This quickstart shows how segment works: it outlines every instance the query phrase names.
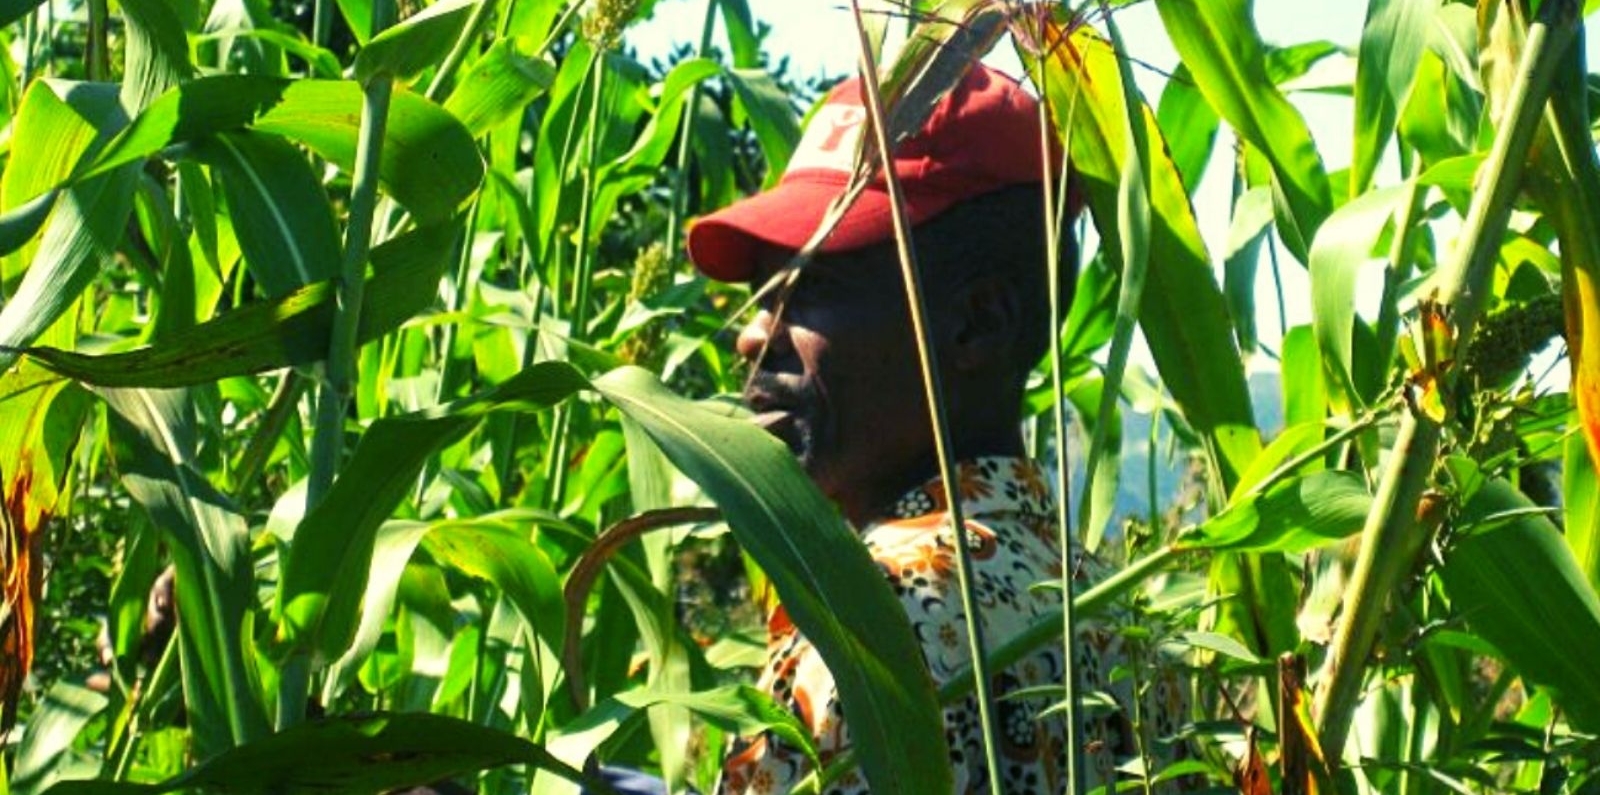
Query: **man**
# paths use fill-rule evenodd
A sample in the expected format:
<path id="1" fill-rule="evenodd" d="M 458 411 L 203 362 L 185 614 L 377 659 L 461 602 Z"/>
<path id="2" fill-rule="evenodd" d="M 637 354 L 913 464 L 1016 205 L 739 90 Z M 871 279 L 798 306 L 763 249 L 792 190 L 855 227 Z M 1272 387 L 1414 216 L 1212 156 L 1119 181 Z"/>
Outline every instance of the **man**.
<path id="1" fill-rule="evenodd" d="M 848 177 L 865 117 L 859 84 L 851 80 L 833 92 L 817 112 L 778 186 L 698 221 L 688 232 L 689 255 L 701 271 L 719 280 L 749 282 L 761 295 L 757 317 L 740 333 L 737 348 L 753 369 L 744 399 L 764 427 L 788 444 L 816 483 L 854 525 L 902 600 L 936 682 L 946 681 L 969 660 L 953 543 L 916 348 L 895 251 L 887 194 L 879 176 L 791 284 L 778 276 L 809 237 Z M 1009 638 L 1060 603 L 1058 595 L 1029 586 L 1060 579 L 1062 564 L 1051 491 L 1040 468 L 1023 457 L 1021 402 L 1027 377 L 1051 341 L 1040 178 L 1052 171 L 1043 160 L 1036 102 L 1013 80 L 978 65 L 936 108 L 923 131 L 898 147 L 893 160 L 907 199 L 929 310 L 929 330 L 942 382 L 975 567 L 973 580 L 990 648 Z M 987 770 L 974 700 L 944 711 L 957 792 L 987 792 L 989 776 L 999 775 L 1005 792 L 1061 792 L 1066 735 L 1059 719 L 1038 717 L 1051 699 L 1000 699 L 996 715 L 1002 771 Z M 813 648 L 778 609 L 770 622 L 769 660 L 760 684 L 811 728 L 824 761 L 849 744 L 832 677 Z M 724 790 L 737 793 L 785 792 L 810 770 L 803 754 L 766 735 L 737 749 L 726 764 Z M 1090 786 L 1112 779 L 1115 750 L 1128 751 L 1122 720 L 1101 717 L 1085 726 Z M 1059 644 L 996 675 L 996 694 L 1061 683 L 1064 673 Z M 1099 658 L 1116 640 L 1102 632 L 1079 640 L 1079 666 L 1085 686 L 1104 690 L 1109 671 Z M 829 791 L 864 792 L 867 786 L 857 772 Z"/>

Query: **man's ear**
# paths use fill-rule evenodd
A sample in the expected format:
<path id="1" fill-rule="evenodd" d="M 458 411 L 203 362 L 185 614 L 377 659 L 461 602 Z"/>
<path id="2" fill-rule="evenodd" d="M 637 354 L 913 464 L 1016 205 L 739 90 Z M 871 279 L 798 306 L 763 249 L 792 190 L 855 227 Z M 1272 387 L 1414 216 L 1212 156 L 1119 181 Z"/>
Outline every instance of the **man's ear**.
<path id="1" fill-rule="evenodd" d="M 1011 356 L 1021 327 L 1021 300 L 1014 282 L 998 275 L 985 275 L 971 280 L 959 287 L 954 296 L 955 324 L 952 330 L 952 361 L 958 369 L 968 371 L 982 370 Z"/>

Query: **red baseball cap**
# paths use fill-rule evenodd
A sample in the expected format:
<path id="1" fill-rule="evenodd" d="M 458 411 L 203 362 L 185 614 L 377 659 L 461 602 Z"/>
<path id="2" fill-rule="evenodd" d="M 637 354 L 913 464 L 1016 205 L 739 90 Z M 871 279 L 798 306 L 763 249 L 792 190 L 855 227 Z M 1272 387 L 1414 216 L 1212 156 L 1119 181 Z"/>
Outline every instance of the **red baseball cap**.
<path id="1" fill-rule="evenodd" d="M 1047 172 L 1041 156 L 1038 104 L 1013 78 L 976 63 L 957 86 L 937 104 L 921 132 L 899 144 L 893 158 L 911 224 L 923 222 L 963 200 L 1012 185 L 1040 181 Z M 814 114 L 777 186 L 696 220 L 688 230 L 687 247 L 690 258 L 705 275 L 723 281 L 747 281 L 752 274 L 755 253 L 762 242 L 797 251 L 813 236 L 829 205 L 847 186 L 867 114 L 858 77 L 837 86 Z M 819 249 L 830 254 L 859 248 L 893 238 L 890 200 L 880 171 Z M 1052 151 L 1059 146 L 1052 136 Z"/>

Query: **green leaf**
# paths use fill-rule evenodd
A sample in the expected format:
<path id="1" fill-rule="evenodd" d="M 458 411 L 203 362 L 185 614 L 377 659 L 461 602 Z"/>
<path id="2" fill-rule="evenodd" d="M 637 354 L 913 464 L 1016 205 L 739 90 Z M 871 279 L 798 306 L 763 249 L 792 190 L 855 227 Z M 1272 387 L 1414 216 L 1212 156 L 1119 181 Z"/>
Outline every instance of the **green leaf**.
<path id="1" fill-rule="evenodd" d="M 1149 270 L 1140 308 L 1140 324 L 1162 379 L 1192 428 L 1208 440 L 1224 482 L 1230 484 L 1261 449 L 1243 369 L 1221 293 L 1180 177 L 1161 146 L 1149 146 L 1151 225 L 1149 237 Z M 1026 52 L 1020 53 L 1041 90 L 1049 97 L 1051 110 L 1085 188 L 1106 256 L 1116 264 L 1122 260 L 1116 210 L 1128 124 L 1117 53 L 1088 26 L 1079 26 L 1066 41 L 1045 41 L 1046 61 Z M 1147 108 L 1141 111 L 1152 143 L 1160 136 Z"/>
<path id="2" fill-rule="evenodd" d="M 248 530 L 241 514 L 199 473 L 194 460 L 198 452 L 197 423 L 186 392 L 157 390 L 100 390 L 100 394 L 114 411 L 119 435 L 132 451 L 117 461 L 125 486 L 164 534 L 176 571 L 175 602 L 186 607 L 177 612 L 185 699 L 199 756 L 208 757 L 263 736 L 269 726 L 254 684 L 258 679 L 246 655 L 246 618 L 256 604 Z"/>
<path id="3" fill-rule="evenodd" d="M 154 99 L 76 178 L 81 179 L 94 176 L 121 165 L 153 156 L 168 146 L 195 141 L 220 132 L 244 128 L 266 111 L 284 100 L 291 81 L 263 76 L 226 74 L 205 77 L 184 83 Z"/>
<path id="4" fill-rule="evenodd" d="M 1494 480 L 1479 489 L 1462 509 L 1459 540 L 1446 553 L 1443 567 L 1439 571 L 1455 610 L 1480 637 L 1497 647 L 1522 678 L 1551 692 L 1573 726 L 1583 732 L 1600 731 L 1600 680 L 1595 677 L 1588 656 L 1576 650 L 1600 648 L 1600 600 L 1555 526 L 1546 517 L 1528 512 L 1536 508 L 1527 498 L 1504 481 Z"/>
<path id="5" fill-rule="evenodd" d="M 640 689 L 617 693 L 615 700 L 640 710 L 662 703 L 685 707 L 709 723 L 731 733 L 746 736 L 768 731 L 789 745 L 800 750 L 812 759 L 816 759 L 815 741 L 810 732 L 795 715 L 785 709 L 766 693 L 748 685 L 731 685 L 703 691 L 686 693 L 669 693 Z"/>
<path id="6" fill-rule="evenodd" d="M 231 377 L 308 364 L 325 359 L 333 321 L 335 293 L 332 282 L 318 282 L 273 300 L 253 303 L 137 350 L 97 356 L 38 346 L 24 350 L 30 358 L 57 373 L 88 384 L 111 387 L 165 388 L 203 384 Z M 364 344 L 390 332 L 434 301 L 445 264 L 449 261 L 457 231 L 454 223 L 414 230 L 374 248 L 371 255 L 375 273 L 368 281 L 356 338 Z"/>
<path id="7" fill-rule="evenodd" d="M 1562 492 L 1565 536 L 1577 564 L 1592 588 L 1600 590 L 1600 486 L 1597 482 L 1594 464 L 1588 453 L 1585 438 L 1580 434 L 1573 434 L 1565 443 Z"/>
<path id="8" fill-rule="evenodd" d="M 1272 167 L 1279 231 L 1287 246 L 1302 262 L 1308 261 L 1310 244 L 1332 207 L 1328 178 L 1303 118 L 1271 81 L 1266 69 L 1261 39 L 1253 24 L 1251 0 L 1157 0 L 1157 7 L 1172 43 L 1209 103 L 1251 147 L 1263 154 Z"/>
<path id="9" fill-rule="evenodd" d="M 8 27 L 14 22 L 21 19 L 42 5 L 45 0 L 0 0 L 0 28 Z"/>
<path id="10" fill-rule="evenodd" d="M 1254 353 L 1258 347 L 1255 298 L 1257 267 L 1273 213 L 1270 191 L 1263 187 L 1247 190 L 1234 205 L 1227 247 L 1224 257 L 1224 288 L 1241 350 L 1247 353 Z"/>
<path id="11" fill-rule="evenodd" d="M 0 216 L 0 256 L 16 251 L 29 242 L 38 232 L 54 207 L 58 192 L 50 190 L 19 206 L 10 209 Z"/>
<path id="12" fill-rule="evenodd" d="M 1350 171 L 1349 195 L 1353 198 L 1369 189 L 1383 150 L 1394 132 L 1399 108 L 1405 106 L 1422 55 L 1425 51 L 1439 4 L 1438 0 L 1369 0 L 1365 23 L 1360 40 L 1355 89 L 1355 117 L 1354 154 Z"/>
<path id="13" fill-rule="evenodd" d="M 397 593 L 408 562 L 429 527 L 425 522 L 392 521 L 383 524 L 376 533 L 373 552 L 360 609 L 359 623 L 351 643 L 340 657 L 330 665 L 324 689 L 324 702 L 332 703 L 355 676 L 377 647 L 385 625 L 393 610 Z"/>
<path id="14" fill-rule="evenodd" d="M 531 542 L 524 521 L 498 519 L 492 516 L 435 522 L 422 544 L 435 561 L 492 584 L 510 600 L 534 636 L 544 641 L 557 656 L 561 653 L 565 611 L 560 581 L 548 557 Z"/>
<path id="15" fill-rule="evenodd" d="M 399 24 L 390 27 L 370 39 L 358 52 L 353 64 L 354 78 L 364 85 L 380 73 L 404 81 L 409 81 L 424 70 L 441 62 L 457 40 L 473 5 L 487 0 L 439 0 Z"/>
<path id="16" fill-rule="evenodd" d="M 298 288 L 331 278 L 339 271 L 341 257 L 338 230 L 331 205 L 307 159 L 292 145 L 276 136 L 245 131 L 221 134 L 197 143 L 190 151 L 212 168 L 226 198 L 228 213 L 248 269 L 270 298 L 281 297 Z"/>
<path id="17" fill-rule="evenodd" d="M 1260 552 L 1302 552 L 1351 535 L 1360 530 L 1373 500 L 1359 474 L 1343 471 L 1324 471 L 1284 480 L 1262 492 L 1233 503 L 1220 514 L 1181 534 L 1175 544 L 1176 548 Z"/>
<path id="18" fill-rule="evenodd" d="M 78 735 L 109 704 L 106 696 L 62 680 L 53 685 L 36 707 L 18 746 L 10 771 L 9 791 L 18 795 L 35 795 L 44 791 L 59 778 L 70 759 L 72 746 Z"/>
<path id="19" fill-rule="evenodd" d="M 479 185 L 485 168 L 471 133 L 447 111 L 418 94 L 397 86 L 392 95 L 379 171 L 380 180 L 385 190 L 414 216 L 419 225 L 428 225 L 452 216 Z M 259 131 L 276 133 L 305 144 L 349 173 L 353 173 L 362 96 L 359 84 L 353 81 L 296 80 L 285 90 L 283 101 L 262 115 L 253 126 Z"/>
<path id="20" fill-rule="evenodd" d="M 4 275 L 9 277 L 18 263 L 27 263 L 21 281 L 0 310 L 0 369 L 9 367 L 17 355 L 9 349 L 27 345 L 61 317 L 114 254 L 121 241 L 139 173 L 130 166 L 62 191 L 36 250 L 25 247 L 8 260 Z M 61 182 L 80 156 L 126 121 L 107 86 L 60 84 L 66 94 L 65 102 L 46 81 L 36 81 L 25 97 L 16 124 L 13 152 L 0 187 L 10 208 L 13 196 L 26 196 L 28 202 Z"/>
<path id="21" fill-rule="evenodd" d="M 1322 423 L 1327 415 L 1327 391 L 1320 351 L 1313 328 L 1307 324 L 1290 328 L 1283 341 L 1281 391 L 1283 398 L 1283 416 L 1286 427 L 1309 423 Z"/>
<path id="22" fill-rule="evenodd" d="M 445 109 L 457 117 L 474 138 L 484 135 L 512 114 L 522 111 L 553 84 L 556 70 L 548 61 L 525 54 L 529 48 L 519 36 L 497 39 L 458 80 L 454 89 L 444 104 Z"/>
<path id="23" fill-rule="evenodd" d="M 1357 388 L 1354 370 L 1354 348 L 1356 288 L 1359 272 L 1365 266 L 1378 261 L 1374 255 L 1385 227 L 1390 224 L 1398 206 L 1405 196 L 1404 184 L 1366 192 L 1339 208 L 1321 228 L 1310 254 L 1310 271 L 1313 323 L 1328 383 L 1330 400 L 1336 412 L 1348 415 L 1366 403 Z"/>
<path id="24" fill-rule="evenodd" d="M 579 774 L 551 757 L 544 749 L 512 734 L 455 718 L 425 713 L 379 713 L 366 715 L 328 718 L 305 723 L 227 752 L 177 776 L 155 784 L 92 780 L 60 782 L 49 790 L 49 795 L 153 795 L 178 790 L 205 790 L 242 795 L 272 795 L 289 792 L 316 792 L 328 795 L 354 795 L 405 789 L 500 765 L 526 763 L 579 781 Z"/>
<path id="25" fill-rule="evenodd" d="M 1149 199 L 1151 178 L 1149 132 L 1143 115 L 1145 108 L 1135 86 L 1127 59 L 1117 59 L 1124 93 L 1121 136 L 1126 142 L 1118 183 L 1116 204 L 1119 260 L 1122 267 L 1116 317 L 1096 417 L 1107 419 L 1116 416 L 1115 405 L 1120 394 L 1150 264 L 1149 242 L 1152 210 Z M 1086 493 L 1097 496 L 1095 485 L 1108 467 L 1101 459 L 1119 460 L 1120 454 L 1109 451 L 1112 421 L 1094 423 L 1087 465 Z M 1088 550 L 1095 550 L 1110 518 L 1109 505 L 1101 499 L 1083 500 L 1078 521 Z M 1112 47 L 1125 52 L 1116 24 L 1108 16 L 1106 20 Z"/>
<path id="26" fill-rule="evenodd" d="M 942 716 L 931 677 L 897 600 L 858 537 L 847 528 L 783 445 L 747 422 L 719 414 L 674 396 L 646 371 L 624 367 L 595 380 L 594 387 L 643 428 L 681 471 L 699 484 L 718 504 L 741 546 L 766 572 L 793 622 L 818 651 L 835 678 L 858 757 L 873 792 L 941 793 L 951 788 L 949 766 L 925 761 L 947 759 Z"/>
<path id="27" fill-rule="evenodd" d="M 192 74 L 193 67 L 189 59 L 189 48 L 184 29 L 172 4 L 164 0 L 120 0 L 126 36 L 125 69 L 121 87 L 121 102 L 130 114 L 136 114 L 157 97 Z"/>
<path id="28" fill-rule="evenodd" d="M 1195 85 L 1187 67 L 1180 63 L 1162 91 L 1157 110 L 1157 121 L 1167 143 L 1169 155 L 1187 192 L 1191 195 L 1197 190 L 1213 151 L 1220 122 L 1218 115 L 1206 101 Z"/>
<path id="29" fill-rule="evenodd" d="M 486 414 L 495 411 L 550 407 L 588 384 L 575 369 L 563 363 L 540 363 L 480 395 L 424 411 L 377 420 L 366 430 L 331 491 L 301 522 L 284 561 L 274 615 L 280 642 L 315 654 L 325 662 L 340 658 L 355 635 L 378 529 L 411 490 L 424 464 L 438 449 L 471 431 Z"/>
<path id="30" fill-rule="evenodd" d="M 800 138 L 799 120 L 789 97 L 765 69 L 746 69 L 734 68 L 726 71 L 724 75 L 733 89 L 736 120 L 741 113 L 755 134 L 767 165 L 764 187 L 771 187 L 781 177 Z"/>

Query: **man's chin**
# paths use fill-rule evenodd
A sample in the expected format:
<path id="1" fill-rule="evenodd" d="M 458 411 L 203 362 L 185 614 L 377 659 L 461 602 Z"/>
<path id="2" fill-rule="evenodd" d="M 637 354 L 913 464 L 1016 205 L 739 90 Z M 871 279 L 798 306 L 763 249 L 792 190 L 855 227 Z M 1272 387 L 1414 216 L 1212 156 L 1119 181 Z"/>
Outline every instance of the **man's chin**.
<path id="1" fill-rule="evenodd" d="M 781 410 L 772 410 L 755 415 L 752 420 L 764 430 L 787 446 L 791 452 L 804 464 L 808 456 L 810 434 L 804 420 L 793 412 Z"/>

